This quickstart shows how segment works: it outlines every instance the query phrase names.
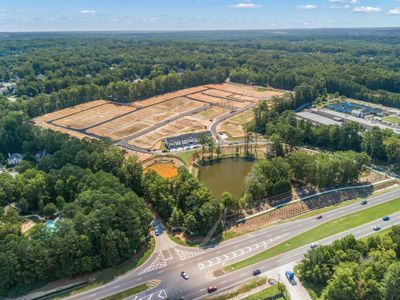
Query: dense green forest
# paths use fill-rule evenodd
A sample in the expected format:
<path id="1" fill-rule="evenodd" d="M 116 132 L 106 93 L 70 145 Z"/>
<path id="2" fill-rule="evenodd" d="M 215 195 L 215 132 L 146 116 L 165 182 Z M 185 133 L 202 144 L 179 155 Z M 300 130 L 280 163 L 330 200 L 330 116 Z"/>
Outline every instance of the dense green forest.
<path id="1" fill-rule="evenodd" d="M 237 33 L 127 34 L 18 34 L 0 35 L 0 81 L 15 84 L 14 92 L 0 97 L 0 162 L 4 164 L 8 154 L 18 152 L 24 154 L 24 161 L 14 170 L 18 174 L 0 173 L 0 295 L 32 288 L 35 284 L 92 271 L 118 264 L 131 257 L 145 245 L 153 210 L 173 227 L 184 228 L 195 235 L 204 236 L 219 219 L 225 208 L 229 215 L 237 215 L 243 207 L 265 197 L 285 191 L 294 183 L 323 188 L 352 183 L 357 180 L 364 166 L 370 163 L 370 157 L 392 163 L 400 162 L 400 138 L 391 133 L 377 129 L 365 132 L 356 123 L 343 126 L 314 126 L 307 122 L 297 120 L 291 110 L 331 92 L 400 108 L 400 97 L 398 69 L 400 65 L 400 34 L 395 31 L 366 31 L 345 35 L 339 31 L 326 32 L 290 32 L 281 36 L 270 32 Z M 185 169 L 180 169 L 178 178 L 166 180 L 152 172 L 142 175 L 142 168 L 135 158 L 127 158 L 123 151 L 106 141 L 77 140 L 66 135 L 33 127 L 30 118 L 52 111 L 99 98 L 127 102 L 201 84 L 223 82 L 228 79 L 237 82 L 270 86 L 294 91 L 293 95 L 275 99 L 276 105 L 272 111 L 262 102 L 255 111 L 256 120 L 248 129 L 263 134 L 273 143 L 268 151 L 269 156 L 253 170 L 248 189 L 250 197 L 246 203 L 226 193 L 219 201 Z M 22 215 L 38 214 L 46 218 L 60 217 L 53 230 L 42 224 L 25 234 L 21 234 Z M 306 145 L 340 152 L 333 155 L 295 152 L 297 148 Z M 38 161 L 34 159 L 34 154 L 45 149 L 48 155 Z M 15 102 L 6 98 L 12 95 L 18 97 Z M 20 212 L 9 206 L 15 202 Z"/>
<path id="2" fill-rule="evenodd" d="M 215 33 L 127 34 L 10 34 L 1 38 L 0 49 L 0 78 L 4 81 L 16 80 L 15 95 L 34 98 L 25 103 L 24 109 L 31 117 L 86 101 L 102 98 L 124 102 L 191 86 L 214 82 L 221 82 L 229 77 L 231 81 L 271 86 L 291 90 L 299 87 L 311 99 L 317 95 L 329 92 L 396 107 L 400 107 L 400 77 L 398 70 L 400 63 L 400 35 L 398 30 L 352 30 L 348 31 L 289 31 L 284 34 L 275 34 L 271 32 L 239 32 Z"/>
<path id="3" fill-rule="evenodd" d="M 300 277 L 318 293 L 322 294 L 322 298 L 327 300 L 340 299 L 368 300 L 391 299 L 399 299 L 400 275 L 400 264 L 399 260 L 400 250 L 400 226 L 393 226 L 388 234 L 381 235 L 377 235 L 361 240 L 357 240 L 352 236 L 348 236 L 342 239 L 334 241 L 332 245 L 322 246 L 308 252 L 305 257 L 301 262 L 298 269 Z"/>

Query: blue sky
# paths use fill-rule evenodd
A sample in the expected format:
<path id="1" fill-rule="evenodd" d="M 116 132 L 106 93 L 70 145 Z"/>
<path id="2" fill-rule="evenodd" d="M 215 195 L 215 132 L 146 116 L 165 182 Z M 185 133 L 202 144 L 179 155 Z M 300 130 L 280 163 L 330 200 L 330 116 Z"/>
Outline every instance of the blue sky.
<path id="1" fill-rule="evenodd" d="M 400 0 L 249 0 L 98 0 L 0 0 L 0 32 L 9 31 L 60 31 L 127 30 L 131 31 L 166 30 L 212 30 L 235 29 L 275 29 L 298 28 L 353 27 L 393 27 L 400 26 Z"/>

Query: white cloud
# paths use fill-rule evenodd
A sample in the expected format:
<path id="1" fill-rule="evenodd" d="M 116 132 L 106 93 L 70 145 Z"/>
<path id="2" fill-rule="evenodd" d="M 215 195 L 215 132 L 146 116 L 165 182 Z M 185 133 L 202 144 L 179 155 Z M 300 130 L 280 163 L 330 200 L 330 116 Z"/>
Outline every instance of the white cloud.
<path id="1" fill-rule="evenodd" d="M 240 3 L 238 3 L 232 6 L 233 8 L 240 9 L 252 9 L 261 7 L 261 5 L 256 4 L 249 2 L 246 3 L 244 2 Z"/>
<path id="2" fill-rule="evenodd" d="M 90 10 L 86 9 L 84 10 L 80 10 L 80 14 L 83 15 L 89 15 L 91 16 L 96 15 L 96 11 L 94 10 Z"/>
<path id="3" fill-rule="evenodd" d="M 366 6 L 363 6 L 359 7 L 355 7 L 353 10 L 353 12 L 358 13 L 378 13 L 382 11 L 382 8 L 378 7 Z"/>
<path id="4" fill-rule="evenodd" d="M 389 9 L 388 14 L 393 15 L 400 15 L 400 8 L 395 8 L 390 10 Z"/>
<path id="5" fill-rule="evenodd" d="M 315 9 L 318 7 L 315 5 L 311 4 L 307 4 L 305 5 L 298 5 L 297 8 L 303 10 L 310 10 Z"/>
<path id="6" fill-rule="evenodd" d="M 355 4 L 360 3 L 360 0 L 329 0 L 329 3 L 334 3 L 347 4 L 345 3 L 350 4 Z"/>

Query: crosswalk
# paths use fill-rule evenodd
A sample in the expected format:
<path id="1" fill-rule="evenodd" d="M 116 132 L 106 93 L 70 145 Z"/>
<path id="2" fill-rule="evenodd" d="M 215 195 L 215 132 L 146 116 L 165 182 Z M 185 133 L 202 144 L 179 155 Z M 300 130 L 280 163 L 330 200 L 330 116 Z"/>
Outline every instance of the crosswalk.
<path id="1" fill-rule="evenodd" d="M 190 259 L 199 255 L 203 253 L 204 252 L 198 251 L 186 251 L 180 250 L 176 248 L 174 249 L 180 260 L 185 260 Z"/>
<path id="2" fill-rule="evenodd" d="M 162 252 L 160 252 L 151 264 L 146 268 L 139 273 L 137 274 L 139 275 L 143 274 L 159 269 L 167 266 L 167 261 L 166 261 Z"/>
<path id="3" fill-rule="evenodd" d="M 200 270 L 206 269 L 217 265 L 221 265 L 222 266 L 226 264 L 227 262 L 245 255 L 251 252 L 255 252 L 257 250 L 261 250 L 267 248 L 272 242 L 281 238 L 288 234 L 287 232 L 286 234 L 282 235 L 248 246 L 245 247 L 214 258 L 203 262 L 198 263 L 198 266 Z"/>

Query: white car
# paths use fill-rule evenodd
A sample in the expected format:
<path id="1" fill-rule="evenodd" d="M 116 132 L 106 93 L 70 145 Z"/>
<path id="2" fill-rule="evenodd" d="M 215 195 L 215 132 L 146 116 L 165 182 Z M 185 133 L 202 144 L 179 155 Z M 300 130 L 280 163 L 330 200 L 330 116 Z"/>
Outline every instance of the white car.
<path id="1" fill-rule="evenodd" d="M 186 280 L 190 279 L 189 278 L 189 277 L 186 272 L 182 271 L 181 274 L 182 277 Z"/>
<path id="2" fill-rule="evenodd" d="M 316 243 L 312 243 L 310 246 L 311 249 L 313 249 L 318 247 L 318 244 Z"/>

